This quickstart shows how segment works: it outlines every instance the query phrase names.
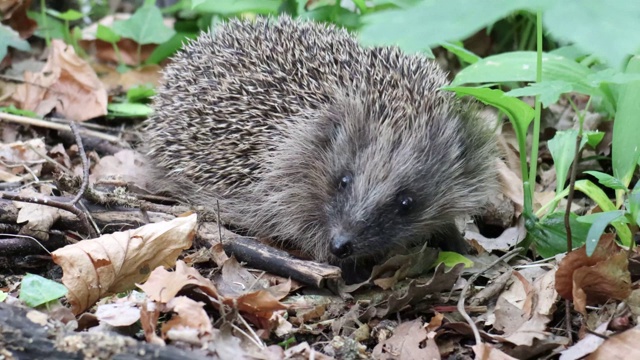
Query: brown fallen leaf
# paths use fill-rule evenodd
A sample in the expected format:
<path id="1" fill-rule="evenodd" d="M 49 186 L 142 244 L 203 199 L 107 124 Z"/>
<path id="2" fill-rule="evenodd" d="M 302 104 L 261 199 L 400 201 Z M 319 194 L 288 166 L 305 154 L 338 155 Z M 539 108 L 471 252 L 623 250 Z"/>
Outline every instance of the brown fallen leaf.
<path id="1" fill-rule="evenodd" d="M 214 332 L 213 326 L 204 308 L 205 303 L 196 301 L 184 296 L 178 296 L 170 300 L 167 304 L 167 309 L 175 313 L 170 320 L 163 324 L 161 330 L 162 337 L 173 341 L 182 340 L 201 345 L 202 340 L 207 340 Z M 196 338 L 185 338 L 183 335 L 185 331 L 194 334 Z"/>
<path id="2" fill-rule="evenodd" d="M 195 285 L 208 295 L 217 299 L 219 296 L 217 290 L 211 281 L 205 278 L 195 269 L 186 265 L 183 261 L 177 261 L 175 271 L 168 271 L 162 267 L 158 267 L 153 270 L 144 284 L 137 285 L 151 300 L 165 304 L 172 300 L 182 288 L 188 285 Z"/>
<path id="3" fill-rule="evenodd" d="M 15 176 L 19 181 L 24 178 L 30 177 L 31 179 L 36 180 L 34 177 L 40 176 L 42 168 L 42 157 L 38 153 L 44 154 L 46 151 L 46 146 L 41 138 L 29 140 L 25 142 L 20 141 L 7 144 L 0 143 L 0 159 L 3 163 L 0 163 L 0 169 L 8 175 L 5 176 Z"/>
<path id="4" fill-rule="evenodd" d="M 596 351 L 589 355 L 586 359 L 591 360 L 640 359 L 640 348 L 638 345 L 638 339 L 640 339 L 640 328 L 636 327 L 637 328 L 630 329 L 607 339 Z"/>
<path id="5" fill-rule="evenodd" d="M 471 346 L 476 356 L 475 359 L 478 360 L 516 360 L 516 358 L 510 356 L 489 344 L 483 343 L 482 343 Z"/>
<path id="6" fill-rule="evenodd" d="M 94 183 L 102 179 L 108 179 L 112 180 L 116 179 L 128 182 L 137 183 L 149 177 L 147 175 L 148 170 L 143 167 L 145 160 L 142 154 L 133 150 L 123 150 L 111 155 L 102 157 L 98 163 L 94 167 L 89 178 Z M 143 186 L 146 184 L 138 184 Z"/>
<path id="7" fill-rule="evenodd" d="M 584 314 L 586 305 L 606 302 L 608 299 L 624 300 L 631 294 L 631 278 L 628 268 L 628 258 L 627 252 L 616 244 L 614 234 L 603 234 L 592 256 L 588 257 L 584 246 L 570 253 L 562 260 L 556 273 L 556 289 L 563 298 L 573 300 L 577 310 Z"/>
<path id="8" fill-rule="evenodd" d="M 420 319 L 401 323 L 394 331 L 391 337 L 376 345 L 372 353 L 372 358 L 377 359 L 419 360 L 434 359 L 441 359 L 440 354 L 434 338 L 428 339 L 428 333 Z M 422 342 L 426 342 L 426 346 L 421 346 Z"/>
<path id="9" fill-rule="evenodd" d="M 19 108 L 32 111 L 43 116 L 55 109 L 65 117 L 71 120 L 83 121 L 107 114 L 107 93 L 104 86 L 88 63 L 76 55 L 73 47 L 66 44 L 61 40 L 53 39 L 51 49 L 46 65 L 40 72 L 34 73 L 27 71 L 24 75 L 24 83 L 18 86 L 13 98 Z"/>
<path id="10" fill-rule="evenodd" d="M 45 241 L 49 239 L 49 231 L 51 227 L 61 216 L 62 210 L 50 206 L 32 203 L 13 201 L 14 205 L 19 209 L 17 220 L 17 224 L 24 224 L 21 228 L 19 234 L 22 235 L 32 236 Z M 21 190 L 19 195 L 28 198 L 44 198 L 46 194 L 42 194 L 37 192 L 31 188 Z"/>
<path id="11" fill-rule="evenodd" d="M 74 313 L 79 314 L 104 296 L 132 289 L 136 283 L 142 282 L 149 276 L 150 270 L 159 266 L 172 267 L 175 263 L 178 256 L 183 250 L 191 247 L 197 221 L 196 214 L 185 217 L 180 217 L 170 221 L 146 225 L 137 229 L 105 235 L 95 239 L 82 241 L 57 250 L 52 253 L 52 260 L 62 267 L 63 273 L 62 281 L 69 291 L 67 297 Z"/>

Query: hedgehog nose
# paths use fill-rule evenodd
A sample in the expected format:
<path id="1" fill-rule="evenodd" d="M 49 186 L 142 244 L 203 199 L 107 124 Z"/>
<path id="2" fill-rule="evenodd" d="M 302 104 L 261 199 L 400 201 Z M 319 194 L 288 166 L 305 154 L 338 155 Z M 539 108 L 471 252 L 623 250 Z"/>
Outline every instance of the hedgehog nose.
<path id="1" fill-rule="evenodd" d="M 345 258 L 350 256 L 353 252 L 353 245 L 351 237 L 343 234 L 340 234 L 333 237 L 331 241 L 330 248 L 331 253 L 335 256 L 339 258 Z"/>

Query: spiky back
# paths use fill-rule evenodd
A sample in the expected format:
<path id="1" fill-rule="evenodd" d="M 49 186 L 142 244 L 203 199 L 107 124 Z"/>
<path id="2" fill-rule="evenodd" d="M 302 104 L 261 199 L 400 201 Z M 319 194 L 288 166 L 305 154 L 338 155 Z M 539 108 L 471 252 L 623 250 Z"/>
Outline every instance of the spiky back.
<path id="1" fill-rule="evenodd" d="M 155 114 L 146 124 L 148 154 L 177 181 L 187 181 L 221 195 L 246 186 L 260 177 L 264 153 L 274 149 L 282 140 L 282 126 L 303 111 L 329 106 L 341 93 L 356 94 L 372 104 L 377 104 L 379 112 L 386 116 L 385 121 L 400 122 L 413 115 L 441 105 L 444 96 L 435 90 L 446 82 L 445 75 L 431 62 L 417 56 L 407 56 L 394 49 L 364 49 L 344 30 L 311 22 L 296 21 L 286 17 L 245 21 L 233 20 L 187 44 L 164 71 L 164 79 L 154 100 Z"/>

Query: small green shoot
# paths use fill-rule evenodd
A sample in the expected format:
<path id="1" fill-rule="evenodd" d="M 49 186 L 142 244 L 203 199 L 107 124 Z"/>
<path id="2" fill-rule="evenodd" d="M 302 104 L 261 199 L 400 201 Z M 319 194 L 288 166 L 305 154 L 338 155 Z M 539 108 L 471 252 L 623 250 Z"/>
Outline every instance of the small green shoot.
<path id="1" fill-rule="evenodd" d="M 66 295 L 68 291 L 66 287 L 59 283 L 34 274 L 26 274 L 22 281 L 19 295 L 19 299 L 25 302 L 29 307 L 36 307 L 58 299 Z"/>

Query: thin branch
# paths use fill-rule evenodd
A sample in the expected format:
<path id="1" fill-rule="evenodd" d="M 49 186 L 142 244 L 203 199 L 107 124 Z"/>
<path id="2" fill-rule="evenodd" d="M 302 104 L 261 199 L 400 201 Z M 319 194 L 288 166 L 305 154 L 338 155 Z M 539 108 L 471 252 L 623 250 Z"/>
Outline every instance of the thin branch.
<path id="1" fill-rule="evenodd" d="M 473 332 L 475 338 L 476 344 L 481 344 L 482 340 L 479 331 L 477 327 L 471 318 L 466 312 L 465 307 L 466 294 L 469 288 L 475 281 L 478 277 L 496 265 L 503 261 L 507 261 L 512 257 L 518 254 L 523 248 L 514 248 L 514 249 L 505 254 L 492 263 L 490 264 L 481 271 L 476 273 L 468 280 L 461 293 L 457 304 L 457 308 L 459 312 L 467 322 L 471 328 Z"/>
<path id="2" fill-rule="evenodd" d="M 88 186 L 89 182 L 89 164 L 84 148 L 80 133 L 80 130 L 76 122 L 71 122 L 69 125 L 75 137 L 76 143 L 77 144 L 83 168 L 83 172 L 82 183 L 78 192 L 74 198 L 70 203 L 71 205 L 75 205 L 83 196 Z"/>

